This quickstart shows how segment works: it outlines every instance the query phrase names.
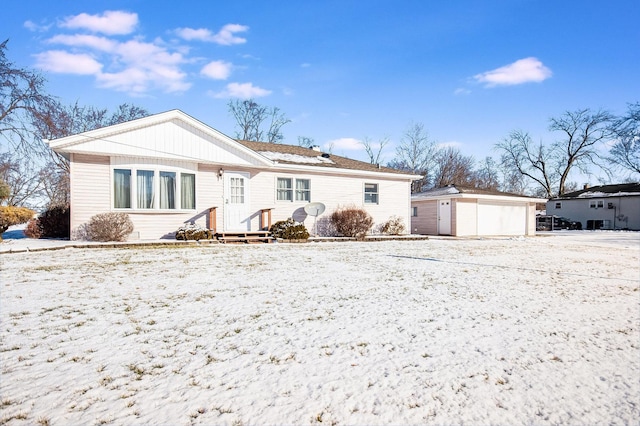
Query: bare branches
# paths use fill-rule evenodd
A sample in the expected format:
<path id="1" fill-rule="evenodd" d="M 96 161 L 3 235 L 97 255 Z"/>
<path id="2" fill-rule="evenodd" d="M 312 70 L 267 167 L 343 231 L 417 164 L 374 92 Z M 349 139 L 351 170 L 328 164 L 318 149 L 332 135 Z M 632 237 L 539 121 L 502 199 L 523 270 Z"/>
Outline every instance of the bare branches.
<path id="1" fill-rule="evenodd" d="M 384 148 L 386 146 L 390 143 L 389 137 L 385 136 L 376 143 L 366 136 L 361 142 L 369 158 L 371 164 L 381 164 L 381 155 Z"/>
<path id="2" fill-rule="evenodd" d="M 276 107 L 270 108 L 260 105 L 252 99 L 242 100 L 237 99 L 228 103 L 229 110 L 235 119 L 238 130 L 236 132 L 236 138 L 249 141 L 260 141 L 272 143 L 279 143 L 283 138 L 281 128 L 291 121 Z M 263 125 L 266 120 L 270 121 L 265 135 Z"/>
<path id="3" fill-rule="evenodd" d="M 622 170 L 626 170 L 632 173 L 640 174 L 640 101 L 629 105 L 627 113 L 613 122 L 611 126 L 611 130 L 615 138 L 615 142 L 609 153 L 608 160 Z"/>

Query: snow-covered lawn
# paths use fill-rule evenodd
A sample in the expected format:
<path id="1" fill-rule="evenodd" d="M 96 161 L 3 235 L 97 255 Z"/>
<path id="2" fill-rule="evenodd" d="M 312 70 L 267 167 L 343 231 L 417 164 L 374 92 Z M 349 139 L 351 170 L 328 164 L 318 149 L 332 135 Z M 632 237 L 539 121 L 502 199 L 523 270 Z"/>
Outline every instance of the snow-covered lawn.
<path id="1" fill-rule="evenodd" d="M 584 233 L 509 239 L 408 241 L 254 245 L 129 249 L 73 249 L 0 255 L 1 269 L 0 306 L 0 424 L 22 425 L 99 424 L 233 424 L 636 424 L 640 415 L 640 233 Z"/>

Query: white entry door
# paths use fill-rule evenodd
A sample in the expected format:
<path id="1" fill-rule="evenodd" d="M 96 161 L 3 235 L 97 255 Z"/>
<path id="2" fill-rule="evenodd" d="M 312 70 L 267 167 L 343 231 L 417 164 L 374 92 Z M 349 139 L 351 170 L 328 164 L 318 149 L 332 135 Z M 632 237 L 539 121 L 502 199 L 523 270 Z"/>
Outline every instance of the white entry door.
<path id="1" fill-rule="evenodd" d="M 438 200 L 438 234 L 443 235 L 451 235 L 451 200 Z"/>
<path id="2" fill-rule="evenodd" d="M 249 173 L 224 171 L 224 227 L 225 231 L 250 231 L 249 202 L 249 187 L 250 177 Z"/>

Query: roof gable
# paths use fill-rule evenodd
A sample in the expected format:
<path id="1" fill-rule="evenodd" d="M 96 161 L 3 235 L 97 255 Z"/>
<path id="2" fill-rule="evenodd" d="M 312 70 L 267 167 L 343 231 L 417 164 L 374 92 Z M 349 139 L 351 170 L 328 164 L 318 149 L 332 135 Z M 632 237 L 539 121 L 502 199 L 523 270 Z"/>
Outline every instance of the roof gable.
<path id="1" fill-rule="evenodd" d="M 60 153 L 82 153 L 98 155 L 147 157 L 177 160 L 240 165 L 272 165 L 272 161 L 260 155 L 229 137 L 208 126 L 179 110 L 170 111 L 119 124 L 47 142 L 53 150 Z"/>

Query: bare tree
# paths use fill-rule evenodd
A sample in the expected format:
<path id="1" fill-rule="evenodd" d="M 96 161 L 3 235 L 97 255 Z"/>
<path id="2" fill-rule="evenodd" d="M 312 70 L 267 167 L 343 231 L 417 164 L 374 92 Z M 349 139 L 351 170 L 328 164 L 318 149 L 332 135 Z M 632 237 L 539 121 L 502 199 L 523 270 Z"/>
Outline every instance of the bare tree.
<path id="1" fill-rule="evenodd" d="M 315 146 L 315 142 L 314 138 L 309 137 L 305 136 L 298 136 L 298 145 L 302 147 L 310 148 L 314 146 Z"/>
<path id="2" fill-rule="evenodd" d="M 500 190 L 500 172 L 496 161 L 491 157 L 486 157 L 479 165 L 475 173 L 475 186 L 482 189 L 493 190 Z"/>
<path id="3" fill-rule="evenodd" d="M 434 155 L 436 151 L 436 147 L 435 142 L 429 139 L 428 134 L 422 123 L 411 123 L 405 132 L 398 147 L 396 149 L 396 157 L 387 166 L 417 174 L 423 175 L 422 179 L 412 182 L 411 192 L 414 193 L 420 192 L 426 189 L 431 181 L 434 165 Z"/>
<path id="4" fill-rule="evenodd" d="M 238 99 L 228 102 L 228 107 L 236 122 L 238 129 L 236 132 L 236 138 L 249 141 L 259 141 L 273 143 L 279 143 L 283 138 L 281 130 L 283 126 L 291 121 L 276 107 L 270 108 L 259 104 L 252 99 L 241 100 Z M 268 119 L 268 128 L 265 134 L 264 125 Z"/>
<path id="5" fill-rule="evenodd" d="M 611 137 L 610 125 L 614 117 L 609 112 L 601 110 L 593 112 L 589 109 L 572 111 L 568 111 L 558 118 L 551 118 L 549 129 L 553 131 L 558 131 L 564 134 L 564 138 L 554 143 L 554 149 L 562 155 L 558 164 L 560 177 L 558 185 L 558 195 L 565 194 L 567 180 L 571 171 L 575 167 L 589 175 L 591 165 L 604 170 L 605 166 L 601 163 L 597 148 Z"/>
<path id="6" fill-rule="evenodd" d="M 615 138 L 615 142 L 609 153 L 608 160 L 620 168 L 629 171 L 633 173 L 640 174 L 640 101 L 629 105 L 627 113 L 623 116 L 617 119 L 612 123 L 611 130 Z"/>
<path id="7" fill-rule="evenodd" d="M 371 164 L 381 164 L 381 155 L 384 148 L 386 146 L 391 142 L 388 136 L 385 136 L 375 143 L 369 138 L 365 137 L 361 142 L 369 158 Z"/>
<path id="8" fill-rule="evenodd" d="M 501 161 L 506 168 L 517 172 L 538 184 L 542 189 L 545 196 L 550 198 L 557 195 L 561 195 L 566 192 L 570 173 L 576 168 L 586 174 L 590 174 L 592 166 L 607 171 L 606 167 L 600 160 L 597 149 L 606 142 L 611 135 L 610 126 L 613 116 L 609 113 L 603 110 L 592 112 L 589 108 L 575 111 L 567 111 L 559 117 L 550 119 L 549 130 L 559 132 L 564 136 L 549 146 L 545 146 L 542 142 L 538 144 L 533 144 L 528 133 L 520 131 L 512 131 L 507 138 L 494 146 L 501 154 Z"/>
<path id="9" fill-rule="evenodd" d="M 45 92 L 45 78 L 36 72 L 23 68 L 19 68 L 6 57 L 8 39 L 0 44 L 0 136 L 15 153 L 32 156 L 45 154 L 45 147 L 34 135 L 31 125 L 38 111 L 49 107 L 54 101 L 53 97 Z"/>
<path id="10" fill-rule="evenodd" d="M 507 171 L 507 175 L 512 177 L 512 183 L 515 172 L 537 183 L 544 191 L 545 195 L 549 198 L 553 197 L 553 187 L 556 179 L 554 167 L 549 164 L 549 158 L 553 158 L 553 152 L 540 143 L 536 145 L 533 143 L 529 134 L 522 131 L 517 130 L 511 132 L 507 138 L 496 144 L 496 148 L 501 154 L 501 164 Z"/>
<path id="11" fill-rule="evenodd" d="M 475 185 L 474 159 L 473 156 L 466 156 L 461 153 L 459 149 L 452 147 L 446 147 L 438 150 L 435 156 L 435 160 L 437 164 L 437 170 L 434 177 L 434 186 L 439 187 L 450 185 L 458 185 L 471 186 Z"/>

